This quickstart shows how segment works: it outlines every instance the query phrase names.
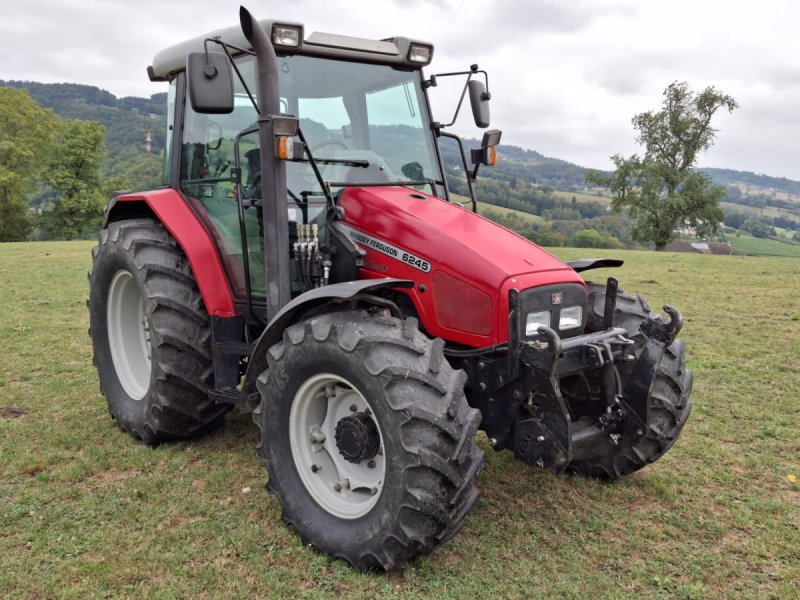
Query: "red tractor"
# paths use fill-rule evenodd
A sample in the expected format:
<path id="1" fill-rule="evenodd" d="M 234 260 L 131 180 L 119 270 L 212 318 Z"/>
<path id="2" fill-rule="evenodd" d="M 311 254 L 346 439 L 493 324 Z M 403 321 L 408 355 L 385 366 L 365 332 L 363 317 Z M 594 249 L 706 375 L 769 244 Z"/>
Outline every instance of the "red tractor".
<path id="1" fill-rule="evenodd" d="M 242 7 L 239 26 L 214 32 L 159 52 L 148 71 L 152 81 L 169 81 L 169 111 L 163 187 L 154 191 L 117 195 L 108 205 L 90 276 L 90 330 L 102 392 L 119 426 L 147 444 L 192 437 L 218 427 L 232 407 L 251 412 L 262 434 L 258 450 L 269 472 L 268 490 L 279 498 L 285 521 L 297 529 L 303 542 L 361 569 L 389 569 L 429 552 L 456 533 L 479 497 L 474 480 L 485 459 L 475 435 L 482 428 L 493 450 L 507 449 L 534 467 L 612 480 L 656 460 L 674 444 L 690 412 L 691 372 L 684 367 L 684 346 L 675 340 L 683 321 L 671 306 L 656 316 L 641 297 L 621 294 L 613 277 L 604 284 L 585 283 L 579 272 L 623 264 L 616 260 L 578 260 L 565 264 L 532 243 L 476 214 L 472 183 L 480 165 L 494 164 L 500 131 L 487 131 L 468 159 L 460 139 L 431 118 L 428 91 L 438 80 L 422 73 L 434 54 L 432 45 L 402 37 L 376 41 L 315 32 L 306 39 L 302 24 L 256 20 Z M 442 136 L 458 143 L 472 199 L 472 211 L 451 200 L 439 147 Z M 467 71 L 437 76 L 462 76 L 477 127 L 488 127 L 488 79 L 475 65 Z"/>

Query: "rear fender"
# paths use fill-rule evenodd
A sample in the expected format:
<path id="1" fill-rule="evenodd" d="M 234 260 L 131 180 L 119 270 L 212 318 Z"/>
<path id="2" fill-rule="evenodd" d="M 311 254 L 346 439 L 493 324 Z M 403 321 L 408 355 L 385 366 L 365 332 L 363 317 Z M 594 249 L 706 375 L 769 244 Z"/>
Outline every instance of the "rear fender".
<path id="1" fill-rule="evenodd" d="M 130 218 L 154 217 L 163 224 L 180 246 L 188 259 L 206 308 L 209 314 L 216 317 L 230 317 L 237 316 L 232 293 L 215 245 L 208 232 L 189 206 L 183 196 L 174 189 L 163 189 L 155 191 L 120 195 L 112 199 L 107 208 L 104 217 L 104 228 L 108 223 Z"/>
<path id="2" fill-rule="evenodd" d="M 297 297 L 281 309 L 266 327 L 257 341 L 251 356 L 242 386 L 244 398 L 249 398 L 256 390 L 256 379 L 267 367 L 267 350 L 281 340 L 284 330 L 299 319 L 302 315 L 327 304 L 332 305 L 346 302 L 361 294 L 389 288 L 408 288 L 414 285 L 413 280 L 387 279 L 360 280 L 334 284 L 311 290 Z"/>

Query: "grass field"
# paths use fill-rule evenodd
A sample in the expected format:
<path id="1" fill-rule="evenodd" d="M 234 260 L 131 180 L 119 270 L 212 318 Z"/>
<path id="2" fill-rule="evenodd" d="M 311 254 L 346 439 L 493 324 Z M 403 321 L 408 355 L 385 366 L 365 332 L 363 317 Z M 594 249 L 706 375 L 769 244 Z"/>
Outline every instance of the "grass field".
<path id="1" fill-rule="evenodd" d="M 608 195 L 598 196 L 597 194 L 582 192 L 576 192 L 560 190 L 555 190 L 552 195 L 558 199 L 570 201 L 574 195 L 577 202 L 596 202 L 607 206 L 611 204 L 611 199 Z"/>
<path id="2" fill-rule="evenodd" d="M 491 210 L 499 213 L 505 216 L 513 216 L 517 217 L 523 221 L 529 223 L 544 223 L 545 219 L 540 216 L 512 209 L 486 203 L 478 201 L 478 212 L 483 215 L 486 210 Z"/>
<path id="3" fill-rule="evenodd" d="M 758 238 L 745 234 L 739 235 L 728 235 L 727 239 L 736 251 L 741 252 L 766 256 L 779 256 L 800 258 L 800 244 L 774 239 L 762 238 Z"/>
<path id="4" fill-rule="evenodd" d="M 679 442 L 662 460 L 614 485 L 535 471 L 504 453 L 487 452 L 487 465 L 478 478 L 483 496 L 459 535 L 426 559 L 391 574 L 361 574 L 301 546 L 297 536 L 281 524 L 278 503 L 262 489 L 266 475 L 254 452 L 257 434 L 248 416 L 231 415 L 222 429 L 195 441 L 146 448 L 118 430 L 108 415 L 91 362 L 85 305 L 90 243 L 0 244 L 0 504 L 0 598 L 277 598 L 282 597 L 523 598 L 800 598 L 800 260 L 615 251 L 627 264 L 615 273 L 625 291 L 641 291 L 655 308 L 668 301 L 683 309 L 689 366 L 695 370 L 694 411 Z M 588 255 L 588 250 L 558 249 L 565 259 Z"/>

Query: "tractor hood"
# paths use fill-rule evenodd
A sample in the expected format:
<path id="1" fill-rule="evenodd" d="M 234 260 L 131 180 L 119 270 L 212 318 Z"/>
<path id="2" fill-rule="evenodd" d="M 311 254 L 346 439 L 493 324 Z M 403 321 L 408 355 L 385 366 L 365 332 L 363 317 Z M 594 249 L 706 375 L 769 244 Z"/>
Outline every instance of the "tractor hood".
<path id="1" fill-rule="evenodd" d="M 407 187 L 381 187 L 348 188 L 343 191 L 340 202 L 346 213 L 345 223 L 352 238 L 368 251 L 365 267 L 382 272 L 386 276 L 408 276 L 407 264 L 424 272 L 443 269 L 491 290 L 499 290 L 509 278 L 530 273 L 553 272 L 553 281 L 566 282 L 581 281 L 574 271 L 561 261 L 526 239 L 458 205 Z"/>

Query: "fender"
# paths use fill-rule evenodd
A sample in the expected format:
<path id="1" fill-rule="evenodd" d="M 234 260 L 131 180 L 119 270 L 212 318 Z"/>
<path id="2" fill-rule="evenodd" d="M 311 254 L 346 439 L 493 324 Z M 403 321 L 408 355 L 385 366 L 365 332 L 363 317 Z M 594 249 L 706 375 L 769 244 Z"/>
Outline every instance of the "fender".
<path id="1" fill-rule="evenodd" d="M 409 288 L 414 286 L 414 282 L 409 280 L 388 278 L 384 279 L 359 280 L 333 284 L 311 290 L 300 295 L 283 307 L 267 326 L 258 339 L 252 352 L 243 383 L 242 389 L 244 398 L 250 398 L 252 393 L 257 393 L 255 385 L 258 377 L 267 367 L 267 352 L 270 347 L 280 341 L 284 330 L 295 321 L 300 314 L 323 304 L 344 302 L 362 293 L 385 288 Z"/>
<path id="2" fill-rule="evenodd" d="M 232 293 L 215 245 L 208 232 L 189 206 L 183 196 L 174 189 L 163 189 L 152 192 L 125 194 L 113 198 L 107 207 L 104 217 L 104 229 L 111 222 L 127 218 L 135 218 L 155 216 L 166 228 L 181 247 L 188 259 L 206 308 L 209 314 L 216 317 L 230 317 L 237 316 Z"/>

